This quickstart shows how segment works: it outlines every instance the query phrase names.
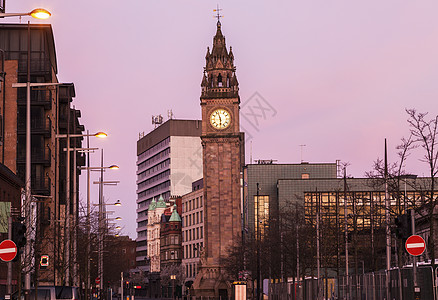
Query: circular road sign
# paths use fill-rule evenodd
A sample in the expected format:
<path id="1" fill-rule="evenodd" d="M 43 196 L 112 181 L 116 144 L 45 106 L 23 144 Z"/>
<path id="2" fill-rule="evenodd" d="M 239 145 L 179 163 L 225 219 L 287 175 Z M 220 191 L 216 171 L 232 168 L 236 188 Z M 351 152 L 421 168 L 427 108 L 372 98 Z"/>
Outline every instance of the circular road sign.
<path id="1" fill-rule="evenodd" d="M 97 277 L 95 280 L 96 285 L 97 284 L 100 284 L 100 277 Z"/>
<path id="2" fill-rule="evenodd" d="M 406 240 L 405 247 L 408 253 L 413 256 L 417 256 L 421 255 L 424 251 L 426 247 L 426 245 L 424 239 L 420 236 L 416 235 L 412 235 Z"/>
<path id="3" fill-rule="evenodd" d="M 16 256 L 17 254 L 17 247 L 15 243 L 11 240 L 5 240 L 0 243 L 0 259 L 6 262 L 12 261 Z"/>

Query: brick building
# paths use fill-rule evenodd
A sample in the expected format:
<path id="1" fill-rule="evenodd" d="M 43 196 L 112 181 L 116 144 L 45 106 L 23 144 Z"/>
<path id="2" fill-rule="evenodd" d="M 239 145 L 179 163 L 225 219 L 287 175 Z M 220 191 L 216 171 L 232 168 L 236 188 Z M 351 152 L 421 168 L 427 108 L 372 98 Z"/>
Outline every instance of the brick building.
<path id="1" fill-rule="evenodd" d="M 70 106 L 75 95 L 74 84 L 65 84 L 34 88 L 31 91 L 31 193 L 39 202 L 33 202 L 33 208 L 36 213 L 36 225 L 31 227 L 37 231 L 36 242 L 31 248 L 35 251 L 37 258 L 41 255 L 49 255 L 49 267 L 39 270 L 39 281 L 41 285 L 63 284 L 66 280 L 63 230 L 66 217 L 66 154 L 63 150 L 66 146 L 66 140 L 56 138 L 56 134 L 81 133 L 84 129 L 79 120 L 81 113 Z M 53 32 L 51 25 L 41 24 L 0 24 L 0 47 L 5 62 L 1 67 L 2 84 L 0 95 L 1 132 L 0 161 L 20 178 L 24 183 L 26 160 L 26 88 L 13 88 L 13 83 L 27 83 L 28 67 L 28 34 L 30 34 L 30 83 L 58 83 L 57 74 L 58 70 Z M 74 190 L 70 188 L 71 209 L 69 213 L 71 217 L 78 211 L 73 209 Z M 80 148 L 82 138 L 72 138 L 70 146 Z M 83 154 L 77 153 L 77 165 L 84 165 Z M 70 178 L 73 178 L 74 166 L 70 163 Z M 71 163 L 74 155 L 70 155 Z"/>

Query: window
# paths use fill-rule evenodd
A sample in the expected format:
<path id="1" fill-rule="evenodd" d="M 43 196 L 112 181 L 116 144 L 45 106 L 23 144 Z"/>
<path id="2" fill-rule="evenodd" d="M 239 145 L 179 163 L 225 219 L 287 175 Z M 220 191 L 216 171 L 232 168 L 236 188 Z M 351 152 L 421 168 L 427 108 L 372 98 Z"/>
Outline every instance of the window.
<path id="1" fill-rule="evenodd" d="M 301 176 L 302 179 L 309 179 L 310 178 L 310 174 L 308 173 L 302 173 Z"/>
<path id="2" fill-rule="evenodd" d="M 257 232 L 257 228 L 261 228 L 260 229 L 262 236 L 264 231 L 264 226 L 258 226 L 257 222 L 262 223 L 262 225 L 266 224 L 268 222 L 269 216 L 269 196 L 258 196 L 254 196 L 255 219 L 254 221 L 255 223 L 255 229 Z"/>
<path id="3" fill-rule="evenodd" d="M 201 195 L 200 197 L 200 207 L 204 206 L 203 205 L 203 204 L 202 200 L 203 198 Z"/>
<path id="4" fill-rule="evenodd" d="M 200 221 L 202 224 L 203 220 L 203 211 L 200 211 Z"/>
<path id="5" fill-rule="evenodd" d="M 196 224 L 199 224 L 199 212 L 196 212 Z"/>

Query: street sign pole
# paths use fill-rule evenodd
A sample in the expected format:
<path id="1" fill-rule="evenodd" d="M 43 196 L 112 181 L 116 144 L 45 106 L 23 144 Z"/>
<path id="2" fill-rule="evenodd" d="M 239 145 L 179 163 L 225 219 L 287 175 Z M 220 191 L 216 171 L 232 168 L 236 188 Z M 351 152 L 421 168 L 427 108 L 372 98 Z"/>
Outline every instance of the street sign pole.
<path id="1" fill-rule="evenodd" d="M 420 296 L 420 287 L 418 286 L 417 277 L 417 260 L 416 256 L 413 256 L 413 273 L 414 291 L 414 295 L 417 296 L 417 295 Z M 412 208 L 410 211 L 411 217 L 411 230 L 413 235 L 415 235 L 415 212 Z"/>
<path id="2" fill-rule="evenodd" d="M 421 297 L 421 292 L 420 287 L 419 287 L 417 282 L 416 267 L 416 261 L 415 257 L 420 255 L 425 251 L 426 245 L 424 240 L 421 236 L 415 235 L 411 235 L 407 240 L 405 244 L 406 249 L 409 254 L 413 256 L 414 256 L 414 270 L 413 268 L 414 276 L 414 299 L 420 299 Z"/>

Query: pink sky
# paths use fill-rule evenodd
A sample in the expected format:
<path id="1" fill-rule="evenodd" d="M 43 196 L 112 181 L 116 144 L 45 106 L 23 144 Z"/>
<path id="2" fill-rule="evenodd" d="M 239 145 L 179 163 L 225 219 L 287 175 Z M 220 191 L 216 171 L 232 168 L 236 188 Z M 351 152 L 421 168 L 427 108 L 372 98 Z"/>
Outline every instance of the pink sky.
<path id="1" fill-rule="evenodd" d="M 405 107 L 437 115 L 438 77 L 438 2 L 434 0 L 412 1 L 389 0 L 347 1 L 334 0 L 294 1 L 257 1 L 220 1 L 223 9 L 222 29 L 228 46 L 233 47 L 240 86 L 242 126 L 248 132 L 247 163 L 252 149 L 252 159 L 275 159 L 282 163 L 299 163 L 301 159 L 300 145 L 305 144 L 302 159 L 311 162 L 333 162 L 338 159 L 350 163 L 348 174 L 361 178 L 377 157 L 382 157 L 384 137 L 388 138 L 389 160 L 396 160 L 394 148 L 408 132 Z M 114 1 L 6 0 L 7 12 L 25 12 L 42 6 L 52 12 L 51 24 L 54 30 L 60 82 L 75 82 L 76 92 L 75 106 L 82 111 L 82 122 L 89 131 L 105 130 L 110 134 L 106 141 L 91 141 L 93 147 L 104 147 L 106 165 L 117 163 L 122 168 L 116 172 L 107 172 L 104 179 L 121 181 L 118 187 L 105 187 L 107 201 L 121 200 L 125 205 L 115 213 L 123 217 L 124 232 L 135 238 L 136 144 L 139 132 L 149 132 L 152 128 L 150 115 L 166 114 L 170 108 L 177 118 L 190 119 L 200 118 L 199 96 L 206 48 L 211 45 L 217 26 L 212 12 L 218 2 L 201 0 L 193 1 Z M 259 124 L 253 127 L 255 120 L 248 115 L 261 96 L 269 109 L 264 117 L 258 118 Z M 413 154 L 406 166 L 407 171 L 422 175 L 426 170 Z M 86 188 L 83 177 L 81 198 L 86 199 Z M 93 186 L 93 201 L 97 202 L 97 187 Z M 93 156 L 93 165 L 99 164 L 99 154 Z M 1 22 L 19 22 L 19 18 L 9 18 Z"/>

